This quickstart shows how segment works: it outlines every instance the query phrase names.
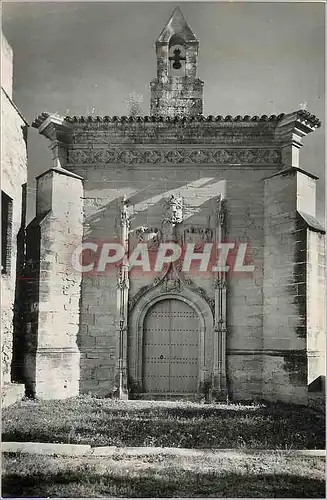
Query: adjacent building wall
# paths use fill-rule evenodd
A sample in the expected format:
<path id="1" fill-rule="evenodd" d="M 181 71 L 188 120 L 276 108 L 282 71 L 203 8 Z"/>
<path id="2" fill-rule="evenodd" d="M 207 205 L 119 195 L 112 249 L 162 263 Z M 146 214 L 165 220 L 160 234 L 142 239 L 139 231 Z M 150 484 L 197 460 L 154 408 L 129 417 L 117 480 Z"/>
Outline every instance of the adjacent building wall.
<path id="1" fill-rule="evenodd" d="M 24 219 L 24 186 L 27 181 L 27 148 L 26 144 L 27 130 L 27 125 L 11 99 L 12 95 L 12 50 L 2 34 L 2 75 L 1 104 L 2 119 L 1 140 L 1 191 L 10 198 L 9 227 L 8 231 L 7 250 L 8 256 L 5 271 L 2 275 L 1 319 L 2 331 L 1 339 L 2 363 L 2 383 L 5 384 L 11 381 L 11 372 L 13 341 L 13 326 L 15 295 L 16 277 L 17 243 L 17 237 Z"/>
<path id="2" fill-rule="evenodd" d="M 10 99 L 12 99 L 13 89 L 13 52 L 11 47 L 1 31 L 1 85 L 4 90 Z"/>

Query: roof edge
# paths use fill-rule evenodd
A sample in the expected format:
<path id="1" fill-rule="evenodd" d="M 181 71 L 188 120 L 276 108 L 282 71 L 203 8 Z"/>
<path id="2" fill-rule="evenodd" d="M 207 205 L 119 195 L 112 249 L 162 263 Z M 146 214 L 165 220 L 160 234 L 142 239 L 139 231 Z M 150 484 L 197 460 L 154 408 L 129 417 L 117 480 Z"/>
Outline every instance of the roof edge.
<path id="1" fill-rule="evenodd" d="M 34 178 L 37 180 L 45 175 L 50 172 L 54 172 L 71 177 L 84 181 L 84 178 L 72 172 L 61 167 L 53 167 L 48 169 Z"/>
<path id="2" fill-rule="evenodd" d="M 322 234 L 326 234 L 326 231 L 322 224 L 318 221 L 316 217 L 299 210 L 297 210 L 297 214 L 299 215 L 301 219 L 307 227 L 309 229 L 315 232 L 321 233 Z"/>
<path id="3" fill-rule="evenodd" d="M 13 100 L 8 94 L 5 89 L 1 86 L 1 89 L 10 103 L 13 107 L 20 117 L 24 122 L 27 127 L 31 126 L 29 124 L 14 102 Z"/>
<path id="4" fill-rule="evenodd" d="M 90 115 L 72 116 L 60 117 L 67 123 L 103 123 L 107 122 L 130 123 L 159 123 L 163 122 L 174 123 L 197 122 L 222 122 L 237 123 L 273 122 L 278 123 L 290 116 L 296 114 L 312 124 L 314 126 L 318 128 L 321 126 L 320 120 L 314 115 L 306 111 L 299 111 L 287 115 L 283 113 L 276 115 L 274 114 L 270 115 L 238 115 L 233 117 L 232 115 L 213 115 L 177 116 L 167 117 L 146 115 L 134 116 L 102 116 Z M 52 115 L 47 112 L 43 112 L 36 117 L 31 126 L 38 129 L 50 116 L 55 116 L 58 118 L 59 115 L 55 114 Z"/>
<path id="5" fill-rule="evenodd" d="M 267 180 L 277 176 L 281 176 L 285 175 L 289 173 L 293 173 L 298 172 L 302 173 L 315 180 L 319 180 L 319 177 L 299 167 L 293 166 L 285 166 L 282 169 L 269 176 L 265 177 L 264 180 Z"/>
<path id="6" fill-rule="evenodd" d="M 79 116 L 68 116 L 61 118 L 67 123 L 111 123 L 161 123 L 165 122 L 172 123 L 199 122 L 224 122 L 235 123 L 278 122 L 284 118 L 284 114 L 279 115 L 253 115 L 255 116 L 246 115 L 242 116 L 238 115 L 234 117 L 230 115 L 223 116 L 221 115 L 213 116 L 215 115 L 177 116 L 169 117 L 144 115 L 146 116 L 97 116 L 93 115 Z M 38 129 L 51 115 L 47 112 L 43 112 L 36 117 L 31 126 Z"/>

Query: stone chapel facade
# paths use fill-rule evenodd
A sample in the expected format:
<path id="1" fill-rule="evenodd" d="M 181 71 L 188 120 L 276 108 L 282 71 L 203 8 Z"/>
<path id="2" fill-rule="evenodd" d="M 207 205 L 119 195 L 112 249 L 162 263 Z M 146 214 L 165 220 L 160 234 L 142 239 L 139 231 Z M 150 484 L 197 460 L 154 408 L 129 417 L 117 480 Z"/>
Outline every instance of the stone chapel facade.
<path id="1" fill-rule="evenodd" d="M 157 76 L 151 83 L 151 116 L 111 117 L 64 117 L 43 112 L 32 125 L 49 140 L 53 155 L 53 166 L 37 178 L 36 217 L 26 229 L 25 319 L 26 323 L 25 374 L 28 392 L 42 398 L 63 398 L 89 392 L 105 396 L 116 395 L 121 398 L 180 398 L 217 400 L 229 397 L 237 400 L 256 399 L 279 400 L 307 404 L 312 385 L 324 375 L 324 231 L 315 218 L 316 177 L 298 166 L 302 139 L 321 125 L 316 117 L 303 110 L 277 116 L 202 116 L 203 84 L 197 75 L 199 41 L 177 8 L 156 42 Z M 254 272 L 239 274 L 220 270 L 207 273 L 182 271 L 179 265 L 171 264 L 162 274 L 132 272 L 124 262 L 109 273 L 84 273 L 71 267 L 71 256 L 82 241 L 102 242 L 118 240 L 127 250 L 146 240 L 153 256 L 163 241 L 187 243 L 247 242 Z"/>

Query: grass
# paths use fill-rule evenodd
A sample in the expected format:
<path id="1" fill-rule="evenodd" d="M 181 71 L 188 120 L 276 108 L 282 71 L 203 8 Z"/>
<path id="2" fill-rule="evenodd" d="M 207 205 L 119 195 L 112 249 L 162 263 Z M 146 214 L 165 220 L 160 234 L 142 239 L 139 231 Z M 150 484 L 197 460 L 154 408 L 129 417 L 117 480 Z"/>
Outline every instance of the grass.
<path id="1" fill-rule="evenodd" d="M 234 457 L 221 455 L 208 457 L 199 456 L 173 457 L 167 455 L 135 457 L 126 456 L 119 454 L 113 457 L 57 457 L 30 455 L 4 454 L 2 484 L 2 497 L 76 497 L 80 498 L 111 497 L 217 497 L 238 498 L 242 497 L 271 498 L 325 498 L 324 461 L 323 457 L 297 457 L 279 454 L 272 456 L 268 451 L 257 454 L 238 454 Z"/>
<path id="2" fill-rule="evenodd" d="M 304 407 L 284 404 L 236 404 L 206 405 L 178 402 L 163 402 L 119 401 L 107 399 L 98 399 L 84 396 L 61 401 L 23 401 L 3 410 L 2 415 L 2 425 L 3 441 L 23 441 L 86 444 L 93 446 L 144 446 L 202 448 L 224 448 L 295 449 L 325 449 L 325 426 L 324 415 L 316 413 Z"/>

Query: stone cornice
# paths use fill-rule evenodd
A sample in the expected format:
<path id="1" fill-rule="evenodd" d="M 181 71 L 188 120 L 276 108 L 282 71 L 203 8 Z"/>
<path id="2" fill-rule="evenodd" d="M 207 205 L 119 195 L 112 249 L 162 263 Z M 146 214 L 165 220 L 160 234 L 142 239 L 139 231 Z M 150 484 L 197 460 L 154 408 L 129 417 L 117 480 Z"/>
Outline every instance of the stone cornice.
<path id="1" fill-rule="evenodd" d="M 38 129 L 39 133 L 50 140 L 50 148 L 52 149 L 53 163 L 54 168 L 61 169 L 66 166 L 67 158 L 67 147 L 72 141 L 72 135 L 73 129 L 71 125 L 65 118 L 55 114 L 50 115 L 49 113 L 43 112 L 32 124 L 32 126 Z"/>
<path id="2" fill-rule="evenodd" d="M 57 141 L 68 144 L 71 140 L 72 131 L 72 127 L 70 123 L 63 117 L 59 115 L 46 113 L 43 113 L 37 117 L 32 124 L 32 127 L 39 129 L 39 133 L 52 141 Z"/>
<path id="3" fill-rule="evenodd" d="M 32 128 L 33 127 L 38 129 L 50 115 L 51 114 L 47 112 L 43 112 L 37 116 L 34 120 L 32 124 Z"/>
<path id="4" fill-rule="evenodd" d="M 224 116 L 220 115 L 215 116 L 211 115 L 206 116 L 202 115 L 194 116 L 186 116 L 182 117 L 178 116 L 173 117 L 151 116 L 97 116 L 93 115 L 85 116 L 71 116 L 61 117 L 61 120 L 71 124 L 81 124 L 86 125 L 92 123 L 119 123 L 123 124 L 134 123 L 158 123 L 181 124 L 196 122 L 195 123 L 234 123 L 242 124 L 245 123 L 272 122 L 277 123 L 284 118 L 284 114 L 274 115 L 269 116 L 265 115 L 260 116 L 240 115 L 233 117 L 229 115 Z M 51 116 L 57 116 L 44 112 L 37 116 L 32 125 L 34 128 L 39 128 L 41 124 Z"/>
<path id="5" fill-rule="evenodd" d="M 321 126 L 321 122 L 316 116 L 311 114 L 307 111 L 303 110 L 300 110 L 284 116 L 278 124 L 276 128 L 275 135 L 276 139 L 278 139 L 287 142 L 291 141 L 295 145 L 301 146 L 302 144 L 301 138 L 312 132 Z"/>
<path id="6" fill-rule="evenodd" d="M 313 129 L 318 128 L 321 126 L 321 122 L 316 116 L 305 110 L 298 110 L 284 116 L 283 120 L 280 125 L 283 126 L 285 122 L 286 123 L 301 123 L 301 124 Z"/>
<path id="7" fill-rule="evenodd" d="M 58 120 L 63 124 L 80 124 L 87 125 L 91 123 L 119 123 L 123 124 L 134 123 L 159 123 L 182 124 L 195 122 L 196 123 L 217 123 L 221 124 L 225 123 L 242 124 L 248 123 L 249 124 L 255 123 L 272 122 L 283 126 L 297 122 L 307 126 L 313 129 L 320 127 L 321 123 L 317 117 L 304 110 L 300 110 L 287 115 L 283 114 L 275 115 L 264 115 L 260 116 L 256 115 L 252 116 L 248 115 L 243 116 L 239 115 L 233 117 L 229 115 L 224 116 L 220 115 L 214 116 L 213 115 L 203 116 L 205 115 L 180 117 L 142 116 L 131 117 L 127 116 L 97 116 L 93 115 L 85 116 L 71 116 L 61 117 L 44 112 L 37 116 L 31 126 L 39 129 L 42 124 L 51 117 L 54 122 Z"/>
<path id="8" fill-rule="evenodd" d="M 288 144 L 300 148 L 304 136 L 318 128 L 321 124 L 317 117 L 303 110 L 289 114 L 255 116 L 211 116 L 165 117 L 153 116 L 123 117 L 113 116 L 71 116 L 64 117 L 43 113 L 36 118 L 32 126 L 38 129 L 41 134 L 53 141 L 58 141 L 63 145 L 75 144 L 80 146 L 91 144 L 109 144 L 118 146 L 122 144 L 177 145 L 182 144 L 214 145 L 218 144 L 222 147 L 232 145 L 243 145 L 250 148 L 256 148 L 260 145 L 264 145 L 280 147 Z"/>
<path id="9" fill-rule="evenodd" d="M 265 178 L 264 180 L 267 180 L 274 177 L 279 176 L 284 176 L 290 174 L 295 174 L 298 172 L 302 173 L 315 180 L 319 180 L 319 177 L 312 173 L 298 167 L 290 166 L 284 166 L 284 168 L 278 172 L 275 173 Z"/>
<path id="10" fill-rule="evenodd" d="M 263 122 L 272 121 L 277 122 L 285 116 L 282 114 L 277 116 L 273 115 L 269 116 L 265 115 L 259 116 L 253 116 L 247 115 L 243 116 L 239 115 L 233 117 L 229 115 L 224 116 L 220 115 L 215 116 L 211 115 L 206 116 L 202 115 L 194 116 L 176 116 L 172 117 L 168 116 L 167 117 L 159 116 L 150 116 L 128 117 L 124 116 L 120 117 L 116 116 L 112 117 L 104 117 L 102 121 L 109 121 L 113 122 L 117 121 L 121 123 L 127 122 L 156 123 L 167 123 L 174 124 L 172 123 L 180 124 L 196 122 L 199 123 L 220 123 L 225 122 L 229 123 L 258 122 Z M 83 117 L 77 118 L 77 121 L 83 121 Z M 95 121 L 99 118 L 96 116 Z M 89 121 L 91 117 L 87 117 Z"/>

